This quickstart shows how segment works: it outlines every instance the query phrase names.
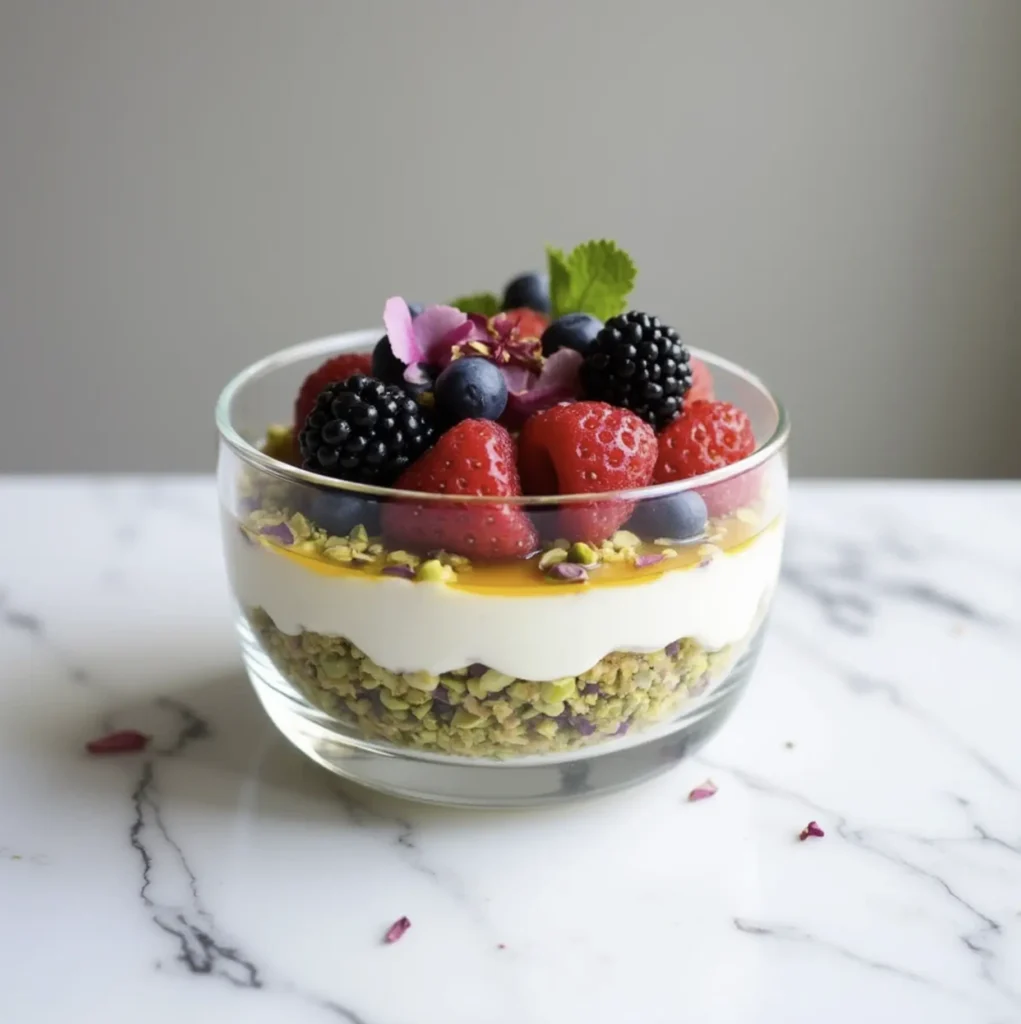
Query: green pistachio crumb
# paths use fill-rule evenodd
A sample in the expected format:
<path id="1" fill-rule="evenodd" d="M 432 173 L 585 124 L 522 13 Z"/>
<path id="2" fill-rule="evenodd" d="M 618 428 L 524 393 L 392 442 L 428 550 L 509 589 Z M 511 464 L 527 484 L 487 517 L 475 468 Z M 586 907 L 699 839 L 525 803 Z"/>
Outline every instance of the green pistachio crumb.
<path id="1" fill-rule="evenodd" d="M 618 550 L 622 549 L 638 547 L 641 542 L 639 537 L 632 532 L 627 530 L 618 530 L 613 535 L 612 540 L 613 544 Z"/>
<path id="2" fill-rule="evenodd" d="M 538 561 L 538 570 L 543 571 L 567 560 L 568 558 L 568 551 L 563 548 L 555 547 L 548 550 L 541 555 Z"/>
<path id="3" fill-rule="evenodd" d="M 596 564 L 599 560 L 599 555 L 591 546 L 583 542 L 575 542 L 571 547 L 569 551 L 569 560 L 575 563 L 585 565 L 591 565 Z"/>
<path id="4" fill-rule="evenodd" d="M 445 565 L 437 559 L 430 559 L 417 566 L 416 579 L 423 582 L 451 582 L 456 580 L 456 572 L 449 566 Z"/>

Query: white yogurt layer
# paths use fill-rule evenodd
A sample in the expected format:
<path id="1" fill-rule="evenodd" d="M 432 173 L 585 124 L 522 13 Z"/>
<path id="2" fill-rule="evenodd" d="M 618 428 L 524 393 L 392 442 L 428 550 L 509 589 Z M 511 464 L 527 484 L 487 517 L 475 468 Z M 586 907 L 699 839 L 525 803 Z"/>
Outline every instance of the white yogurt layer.
<path id="1" fill-rule="evenodd" d="M 779 521 L 738 551 L 718 555 L 708 566 L 668 571 L 641 584 L 595 587 L 562 584 L 548 594 L 516 597 L 465 591 L 440 583 L 414 582 L 394 577 L 362 577 L 316 573 L 260 544 L 249 544 L 230 521 L 225 531 L 228 565 L 237 599 L 244 608 L 262 607 L 281 631 L 294 635 L 304 630 L 345 637 L 381 667 L 393 672 L 422 671 L 438 674 L 478 662 L 521 680 L 546 680 L 582 674 L 612 651 L 652 653 L 681 638 L 691 638 L 712 651 L 745 638 L 779 574 L 783 526 Z"/>

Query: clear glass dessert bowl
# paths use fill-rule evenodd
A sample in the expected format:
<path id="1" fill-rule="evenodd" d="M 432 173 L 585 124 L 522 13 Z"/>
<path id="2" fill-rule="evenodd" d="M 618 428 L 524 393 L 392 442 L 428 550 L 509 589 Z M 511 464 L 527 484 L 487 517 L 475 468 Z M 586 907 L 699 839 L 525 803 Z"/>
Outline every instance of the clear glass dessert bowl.
<path id="1" fill-rule="evenodd" d="M 288 420 L 301 380 L 329 355 L 368 350 L 379 331 L 361 331 L 301 344 L 254 363 L 226 386 L 216 408 L 220 438 L 218 481 L 225 551 L 245 667 L 268 716 L 299 750 L 337 774 L 377 790 L 424 801 L 488 807 L 537 804 L 620 789 L 666 771 L 716 733 L 737 703 L 755 665 L 779 571 L 787 496 L 787 416 L 757 378 L 724 359 L 693 350 L 711 369 L 717 397 L 746 411 L 758 440 L 754 453 L 739 462 L 700 476 L 619 493 L 488 498 L 412 492 L 336 480 L 298 468 L 289 432 L 268 427 Z M 471 558 L 475 524 L 524 517 L 534 528 L 534 550 L 497 563 Z M 599 543 L 570 543 L 571 527 L 582 515 L 623 524 Z M 461 537 L 460 552 L 413 549 L 406 537 Z M 695 518 L 694 530 L 670 530 L 680 520 Z"/>

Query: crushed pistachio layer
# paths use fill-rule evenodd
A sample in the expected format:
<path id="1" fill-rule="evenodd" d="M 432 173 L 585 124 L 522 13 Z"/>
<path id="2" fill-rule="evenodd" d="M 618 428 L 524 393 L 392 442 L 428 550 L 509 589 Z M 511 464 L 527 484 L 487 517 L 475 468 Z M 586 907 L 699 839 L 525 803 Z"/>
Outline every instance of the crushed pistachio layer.
<path id="1" fill-rule="evenodd" d="M 725 675 L 735 654 L 735 645 L 712 653 L 688 637 L 650 654 L 611 653 L 582 675 L 541 682 L 519 680 L 482 665 L 472 665 L 438 676 L 424 672 L 394 673 L 380 667 L 346 639 L 307 631 L 293 636 L 280 631 L 262 608 L 248 610 L 248 619 L 278 671 L 313 704 L 369 739 L 383 739 L 400 746 L 450 754 L 495 758 L 565 751 L 625 734 L 629 730 L 665 720 Z"/>

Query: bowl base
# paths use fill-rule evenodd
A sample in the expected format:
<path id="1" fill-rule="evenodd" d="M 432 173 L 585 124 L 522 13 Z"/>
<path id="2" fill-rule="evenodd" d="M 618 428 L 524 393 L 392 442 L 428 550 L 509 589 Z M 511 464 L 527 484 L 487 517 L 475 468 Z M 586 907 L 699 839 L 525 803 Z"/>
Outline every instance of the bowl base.
<path id="1" fill-rule="evenodd" d="M 563 754 L 497 760 L 428 754 L 358 737 L 299 695 L 268 658 L 243 617 L 237 620 L 246 669 L 262 706 L 279 730 L 296 748 L 332 772 L 359 785 L 394 796 L 425 803 L 485 809 L 541 806 L 602 795 L 633 786 L 668 771 L 707 742 L 728 718 L 749 679 L 760 648 L 765 624 L 761 621 L 724 678 L 704 698 L 669 721 L 628 736 Z"/>

